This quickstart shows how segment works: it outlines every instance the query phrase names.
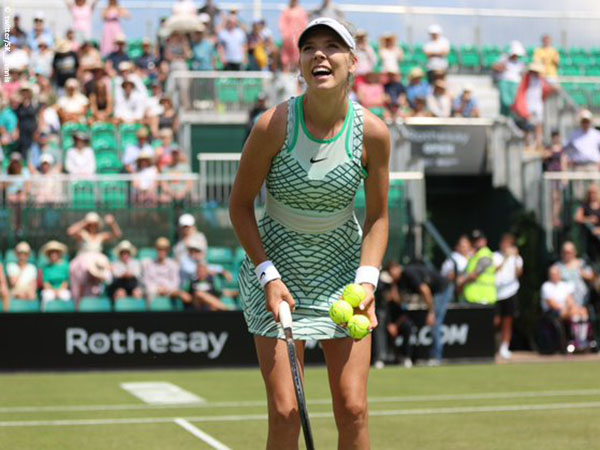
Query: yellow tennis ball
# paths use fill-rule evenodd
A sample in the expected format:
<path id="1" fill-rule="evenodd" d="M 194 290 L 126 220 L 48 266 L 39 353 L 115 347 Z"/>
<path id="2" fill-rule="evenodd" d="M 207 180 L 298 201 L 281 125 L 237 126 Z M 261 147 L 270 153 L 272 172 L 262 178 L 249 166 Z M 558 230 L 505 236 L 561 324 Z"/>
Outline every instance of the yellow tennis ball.
<path id="1" fill-rule="evenodd" d="M 329 314 L 332 320 L 338 325 L 342 325 L 348 322 L 352 317 L 354 313 L 353 307 L 349 303 L 344 300 L 338 300 L 332 304 L 329 310 Z"/>
<path id="2" fill-rule="evenodd" d="M 369 318 L 361 314 L 357 314 L 350 318 L 347 325 L 348 332 L 353 339 L 362 339 L 368 335 L 370 331 L 369 329 L 371 324 Z"/>
<path id="3" fill-rule="evenodd" d="M 343 300 L 347 301 L 351 306 L 355 308 L 359 306 L 366 297 L 367 293 L 365 289 L 359 284 L 354 283 L 347 285 L 344 289 L 342 296 Z"/>

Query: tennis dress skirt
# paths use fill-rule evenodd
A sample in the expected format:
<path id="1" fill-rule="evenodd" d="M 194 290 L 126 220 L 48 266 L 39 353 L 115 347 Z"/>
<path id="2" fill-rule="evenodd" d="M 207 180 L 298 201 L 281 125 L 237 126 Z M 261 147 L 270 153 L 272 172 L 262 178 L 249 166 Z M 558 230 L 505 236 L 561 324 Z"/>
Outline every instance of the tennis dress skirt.
<path id="1" fill-rule="evenodd" d="M 319 140 L 311 136 L 305 124 L 302 105 L 303 96 L 288 100 L 288 122 L 286 139 L 283 147 L 274 159 L 267 177 L 267 198 L 264 216 L 258 222 L 262 242 L 269 259 L 274 263 L 296 303 L 296 309 L 293 315 L 295 338 L 302 340 L 320 340 L 348 337 L 346 330 L 332 322 L 328 313 L 330 305 L 340 298 L 345 285 L 353 282 L 356 270 L 360 263 L 362 232 L 354 214 L 354 196 L 367 174 L 361 164 L 363 145 L 363 118 L 361 106 L 350 101 L 343 129 L 333 139 Z M 265 294 L 256 277 L 253 264 L 247 257 L 242 264 L 240 275 L 240 292 L 245 319 L 251 334 L 274 338 L 283 338 L 283 332 L 266 308 Z"/>

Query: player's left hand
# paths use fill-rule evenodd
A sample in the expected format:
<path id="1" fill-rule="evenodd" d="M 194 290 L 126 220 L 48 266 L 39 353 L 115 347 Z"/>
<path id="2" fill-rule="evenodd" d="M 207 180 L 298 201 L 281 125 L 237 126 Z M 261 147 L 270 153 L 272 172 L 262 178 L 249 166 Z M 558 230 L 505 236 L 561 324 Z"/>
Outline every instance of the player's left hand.
<path id="1" fill-rule="evenodd" d="M 371 325 L 371 330 L 376 328 L 378 326 L 378 322 L 375 311 L 375 302 L 374 291 L 375 289 L 373 285 L 369 283 L 360 283 L 367 293 L 365 300 L 361 303 L 357 309 L 357 313 L 365 315 L 370 319 Z"/>

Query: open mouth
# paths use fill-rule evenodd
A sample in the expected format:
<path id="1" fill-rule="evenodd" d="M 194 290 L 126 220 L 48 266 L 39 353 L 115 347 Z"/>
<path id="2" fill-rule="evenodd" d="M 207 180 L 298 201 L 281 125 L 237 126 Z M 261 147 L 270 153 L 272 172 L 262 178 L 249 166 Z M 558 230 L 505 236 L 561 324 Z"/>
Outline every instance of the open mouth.
<path id="1" fill-rule="evenodd" d="M 324 67 L 317 67 L 312 70 L 312 75 L 318 79 L 321 78 L 325 78 L 331 75 L 332 71 L 328 68 Z"/>

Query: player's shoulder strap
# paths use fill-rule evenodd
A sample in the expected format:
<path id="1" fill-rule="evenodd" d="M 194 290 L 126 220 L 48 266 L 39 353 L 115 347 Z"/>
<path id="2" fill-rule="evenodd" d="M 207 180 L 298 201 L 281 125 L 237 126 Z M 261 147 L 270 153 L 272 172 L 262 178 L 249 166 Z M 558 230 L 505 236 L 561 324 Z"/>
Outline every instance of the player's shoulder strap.
<path id="1" fill-rule="evenodd" d="M 287 102 L 287 125 L 286 136 L 283 149 L 288 153 L 292 152 L 295 146 L 298 137 L 299 119 L 299 112 L 298 114 L 299 102 L 301 101 L 301 97 L 291 97 Z"/>

